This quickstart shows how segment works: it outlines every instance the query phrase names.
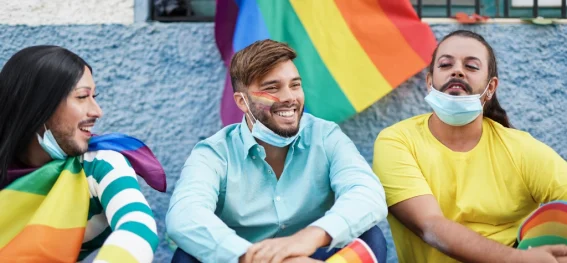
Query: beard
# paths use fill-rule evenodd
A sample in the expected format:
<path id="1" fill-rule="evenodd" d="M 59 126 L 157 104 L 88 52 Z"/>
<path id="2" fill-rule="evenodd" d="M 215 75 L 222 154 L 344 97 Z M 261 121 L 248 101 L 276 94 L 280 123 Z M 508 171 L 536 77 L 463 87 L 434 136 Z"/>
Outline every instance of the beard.
<path id="1" fill-rule="evenodd" d="M 303 107 L 298 104 L 294 104 L 286 103 L 275 102 L 270 108 L 266 108 L 262 109 L 261 105 L 258 104 L 252 101 L 249 96 L 247 96 L 250 103 L 250 109 L 255 118 L 275 133 L 280 136 L 287 138 L 295 136 L 299 131 L 299 126 L 303 113 Z M 266 113 L 266 111 L 272 112 L 280 108 L 285 107 L 292 107 L 294 106 L 297 108 L 296 113 L 298 116 L 296 125 L 292 128 L 287 128 L 289 129 L 279 127 L 269 113 Z"/>
<path id="2" fill-rule="evenodd" d="M 79 156 L 83 154 L 88 150 L 88 146 L 82 148 L 74 139 L 76 129 L 71 127 L 65 127 L 58 125 L 54 125 L 51 129 L 53 135 L 61 149 L 69 156 Z"/>

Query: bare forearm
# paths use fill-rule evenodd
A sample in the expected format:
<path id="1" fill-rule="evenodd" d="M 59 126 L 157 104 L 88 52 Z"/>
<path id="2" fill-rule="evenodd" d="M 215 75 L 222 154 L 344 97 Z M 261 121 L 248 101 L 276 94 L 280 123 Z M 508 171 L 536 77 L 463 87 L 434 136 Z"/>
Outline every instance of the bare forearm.
<path id="1" fill-rule="evenodd" d="M 460 261 L 467 262 L 512 262 L 517 255 L 517 250 L 511 248 L 482 236 L 464 226 L 446 219 L 443 219 L 428 225 L 422 235 L 422 239 L 427 243 L 444 253 Z"/>

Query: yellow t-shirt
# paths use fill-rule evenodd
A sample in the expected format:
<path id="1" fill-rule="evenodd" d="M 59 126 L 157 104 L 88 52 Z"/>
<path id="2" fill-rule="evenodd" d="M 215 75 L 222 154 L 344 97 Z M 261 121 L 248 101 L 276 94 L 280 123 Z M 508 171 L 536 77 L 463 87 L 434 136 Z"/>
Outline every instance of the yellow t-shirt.
<path id="1" fill-rule="evenodd" d="M 549 147 L 533 138 L 528 133 L 513 129 L 506 128 L 488 118 L 483 119 L 483 132 L 479 142 L 470 152 L 454 152 L 438 141 L 429 130 L 428 121 L 431 114 L 424 114 L 403 121 L 383 130 L 378 136 L 375 145 L 373 168 L 384 186 L 388 207 L 416 196 L 431 194 L 436 198 L 445 217 L 461 224 L 488 238 L 509 246 L 514 244 L 518 228 L 524 218 L 537 208 L 539 204 L 555 200 L 567 200 L 567 162 Z M 457 262 L 424 242 L 390 214 L 388 218 L 390 224 L 400 263 L 437 262 Z"/>

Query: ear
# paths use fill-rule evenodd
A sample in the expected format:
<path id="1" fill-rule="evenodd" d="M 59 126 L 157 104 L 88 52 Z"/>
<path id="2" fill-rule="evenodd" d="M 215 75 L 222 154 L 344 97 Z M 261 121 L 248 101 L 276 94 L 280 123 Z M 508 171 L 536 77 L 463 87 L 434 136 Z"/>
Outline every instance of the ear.
<path id="1" fill-rule="evenodd" d="M 244 100 L 243 96 L 245 96 L 244 93 L 245 92 L 238 92 L 238 91 L 233 93 L 233 97 L 236 104 L 239 109 L 246 114 L 247 112 L 248 114 L 248 109 Z M 247 101 L 249 106 L 249 104 L 250 102 Z"/>
<path id="2" fill-rule="evenodd" d="M 488 84 L 487 93 L 485 96 L 486 97 L 485 101 L 489 101 L 494 95 L 495 94 L 498 87 L 499 81 L 497 77 L 494 77 L 490 79 L 490 83 Z"/>
<path id="3" fill-rule="evenodd" d="M 432 86 L 432 75 L 429 71 L 426 76 L 426 86 L 427 84 L 426 88 L 428 93 L 429 93 Z"/>

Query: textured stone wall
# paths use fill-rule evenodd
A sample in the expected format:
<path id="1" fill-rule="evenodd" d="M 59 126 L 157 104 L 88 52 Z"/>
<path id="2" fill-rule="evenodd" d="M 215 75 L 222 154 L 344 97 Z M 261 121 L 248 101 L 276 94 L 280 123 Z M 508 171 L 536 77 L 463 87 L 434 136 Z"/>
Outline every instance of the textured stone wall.
<path id="1" fill-rule="evenodd" d="M 168 183 L 168 192 L 164 194 L 153 191 L 142 182 L 143 189 L 157 217 L 161 243 L 154 262 L 169 262 L 171 254 L 164 240 L 164 218 L 172 191 L 184 162 L 196 142 L 202 138 L 209 136 L 221 128 L 219 106 L 225 72 L 214 42 L 213 25 L 209 23 L 143 24 L 127 25 L 100 25 L 16 26 L 0 25 L 0 66 L 15 52 L 26 46 L 40 44 L 54 44 L 63 46 L 79 54 L 93 67 L 95 81 L 100 94 L 99 101 L 106 115 L 96 125 L 96 132 L 122 132 L 138 137 L 148 144 L 165 167 Z M 517 128 L 530 132 L 533 136 L 554 148 L 563 158 L 567 158 L 567 58 L 567 26 L 491 25 L 465 27 L 483 34 L 496 50 L 500 72 L 499 99 Z M 354 141 L 367 160 L 371 163 L 373 144 L 376 136 L 384 128 L 406 118 L 429 111 L 427 104 L 422 100 L 425 95 L 424 74 L 420 73 L 357 116 L 343 123 L 341 127 Z M 435 34 L 440 37 L 462 26 L 456 25 L 432 25 Z M 390 250 L 389 262 L 395 262 L 394 250 Z M 124 4 L 129 1 L 105 0 L 119 4 Z M 387 230 L 385 222 L 382 227 Z M 30 0 L 24 2 L 37 3 Z"/>
<path id="2" fill-rule="evenodd" d="M 79 24 L 128 24 L 134 22 L 134 0 L 0 0 L 0 24 L 17 25 L 23 24 L 28 25 Z"/>

